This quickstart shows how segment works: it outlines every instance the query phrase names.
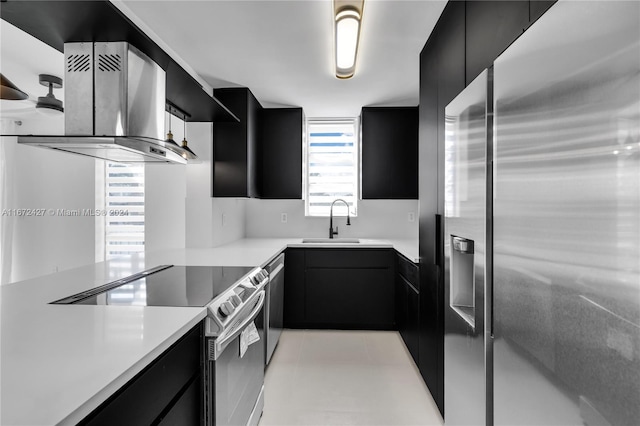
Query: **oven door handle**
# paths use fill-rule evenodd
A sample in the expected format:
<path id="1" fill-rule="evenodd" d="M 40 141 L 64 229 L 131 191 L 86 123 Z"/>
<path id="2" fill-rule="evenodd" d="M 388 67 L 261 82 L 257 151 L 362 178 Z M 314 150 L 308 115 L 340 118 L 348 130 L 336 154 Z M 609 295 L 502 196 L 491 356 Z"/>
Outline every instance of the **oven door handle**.
<path id="1" fill-rule="evenodd" d="M 265 291 L 263 290 L 259 292 L 258 300 L 255 306 L 251 312 L 246 318 L 245 320 L 241 320 L 218 337 L 215 341 L 215 347 L 214 360 L 217 360 L 221 354 L 231 341 L 233 341 L 244 329 L 248 324 L 254 321 L 260 311 L 264 305 L 265 297 Z"/>

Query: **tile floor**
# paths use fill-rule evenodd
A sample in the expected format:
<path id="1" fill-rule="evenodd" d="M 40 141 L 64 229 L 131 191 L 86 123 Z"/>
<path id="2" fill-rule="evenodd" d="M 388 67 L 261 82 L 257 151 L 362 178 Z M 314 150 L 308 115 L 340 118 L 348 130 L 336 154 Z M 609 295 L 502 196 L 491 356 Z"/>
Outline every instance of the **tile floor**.
<path id="1" fill-rule="evenodd" d="M 390 331 L 285 330 L 266 372 L 265 381 L 265 406 L 259 426 L 314 425 L 442 425 L 443 421 L 430 394 L 398 333 Z"/>

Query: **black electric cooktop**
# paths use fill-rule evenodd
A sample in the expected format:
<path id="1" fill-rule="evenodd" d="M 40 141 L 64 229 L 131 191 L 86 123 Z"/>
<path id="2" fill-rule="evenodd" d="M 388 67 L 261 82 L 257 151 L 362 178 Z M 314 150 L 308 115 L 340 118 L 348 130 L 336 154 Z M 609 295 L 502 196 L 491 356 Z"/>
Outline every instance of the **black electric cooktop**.
<path id="1" fill-rule="evenodd" d="M 55 302 L 61 304 L 106 305 L 201 307 L 206 305 L 254 269 L 250 267 L 222 267 L 200 266 L 172 266 L 165 269 L 88 297 L 68 301 L 69 298 Z"/>

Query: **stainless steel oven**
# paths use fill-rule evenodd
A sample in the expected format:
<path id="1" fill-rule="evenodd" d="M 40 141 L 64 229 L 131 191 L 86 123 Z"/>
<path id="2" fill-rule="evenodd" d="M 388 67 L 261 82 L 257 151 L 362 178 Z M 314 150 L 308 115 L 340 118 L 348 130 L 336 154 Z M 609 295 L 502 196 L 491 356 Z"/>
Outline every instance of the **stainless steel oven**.
<path id="1" fill-rule="evenodd" d="M 264 405 L 264 358 L 265 354 L 264 313 L 265 291 L 261 290 L 247 306 L 246 311 L 237 319 L 236 324 L 231 326 L 218 336 L 206 338 L 205 389 L 205 417 L 207 426 L 238 425 L 257 425 Z M 258 332 L 259 341 L 246 345 L 245 341 L 252 332 Z"/>

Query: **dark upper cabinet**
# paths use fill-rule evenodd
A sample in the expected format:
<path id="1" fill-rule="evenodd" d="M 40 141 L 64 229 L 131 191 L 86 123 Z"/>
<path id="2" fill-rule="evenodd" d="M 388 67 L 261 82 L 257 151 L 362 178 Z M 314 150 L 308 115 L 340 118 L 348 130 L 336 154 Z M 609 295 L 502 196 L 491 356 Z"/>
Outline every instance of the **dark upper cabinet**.
<path id="1" fill-rule="evenodd" d="M 531 0 L 529 3 L 529 20 L 531 25 L 534 22 L 544 14 L 557 0 Z"/>
<path id="2" fill-rule="evenodd" d="M 511 1 L 486 1 L 466 1 L 466 83 L 468 84 L 476 78 L 482 70 L 491 66 L 496 57 L 504 50 L 529 26 L 529 2 L 517 0 Z"/>
<path id="3" fill-rule="evenodd" d="M 261 159 L 259 164 L 260 188 L 260 197 L 267 199 L 302 199 L 302 159 L 304 119 L 302 108 L 270 108 L 261 110 L 260 155 Z"/>
<path id="4" fill-rule="evenodd" d="M 248 88 L 226 88 L 214 90 L 214 95 L 228 107 L 230 111 L 241 120 L 237 123 L 214 123 L 213 140 L 213 197 L 259 197 L 258 160 L 259 117 L 263 108 Z"/>
<path id="5" fill-rule="evenodd" d="M 362 166 L 362 199 L 418 199 L 418 107 L 363 107 L 361 117 L 361 130 L 362 146 L 361 150 Z"/>

